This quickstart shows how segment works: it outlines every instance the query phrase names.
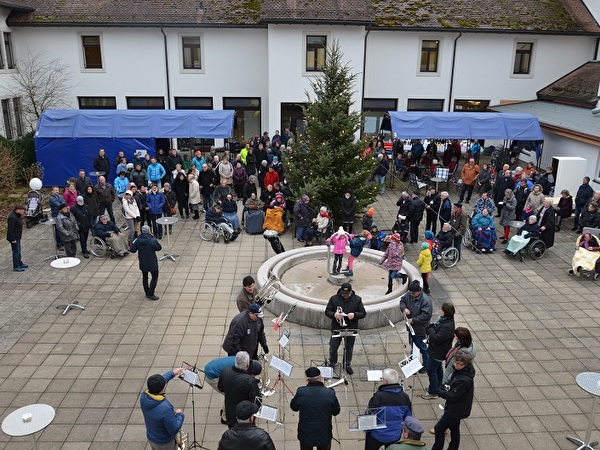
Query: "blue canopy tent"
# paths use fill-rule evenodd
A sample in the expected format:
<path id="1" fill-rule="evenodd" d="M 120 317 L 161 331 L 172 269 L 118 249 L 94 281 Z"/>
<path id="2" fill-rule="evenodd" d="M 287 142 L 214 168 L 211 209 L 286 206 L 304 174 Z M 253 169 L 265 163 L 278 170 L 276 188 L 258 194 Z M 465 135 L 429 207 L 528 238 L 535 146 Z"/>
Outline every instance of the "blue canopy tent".
<path id="1" fill-rule="evenodd" d="M 155 138 L 227 138 L 232 136 L 234 111 L 212 110 L 46 110 L 39 119 L 35 135 L 36 159 L 44 168 L 43 184 L 47 186 L 64 184 L 69 177 L 77 175 L 79 169 L 83 168 L 88 173 L 93 170 L 93 162 L 100 148 L 104 148 L 111 165 L 117 157 L 119 151 L 124 151 L 129 160 L 136 150 L 144 150 L 155 155 Z M 117 175 L 111 172 L 112 177 Z"/>

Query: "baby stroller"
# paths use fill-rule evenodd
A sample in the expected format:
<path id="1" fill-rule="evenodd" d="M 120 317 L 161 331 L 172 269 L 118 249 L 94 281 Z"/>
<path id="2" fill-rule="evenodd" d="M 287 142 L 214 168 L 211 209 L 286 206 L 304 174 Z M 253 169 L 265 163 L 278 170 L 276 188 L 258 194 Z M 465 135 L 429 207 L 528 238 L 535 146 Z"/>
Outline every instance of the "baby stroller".
<path id="1" fill-rule="evenodd" d="M 34 190 L 30 190 L 27 194 L 27 199 L 25 215 L 26 217 L 26 227 L 29 228 L 43 220 L 47 220 L 47 217 L 44 217 L 42 206 L 43 201 L 45 196 L 41 191 Z"/>
<path id="2" fill-rule="evenodd" d="M 595 280 L 600 280 L 600 251 L 596 251 L 600 246 L 600 238 L 593 234 L 594 231 L 600 235 L 600 230 L 596 229 L 586 228 L 577 240 L 577 249 L 572 260 L 572 268 L 568 270 L 568 274 L 578 276 L 582 275 Z M 589 243 L 589 248 L 586 248 L 580 245 L 583 237 L 586 233 L 590 233 L 591 237 Z"/>

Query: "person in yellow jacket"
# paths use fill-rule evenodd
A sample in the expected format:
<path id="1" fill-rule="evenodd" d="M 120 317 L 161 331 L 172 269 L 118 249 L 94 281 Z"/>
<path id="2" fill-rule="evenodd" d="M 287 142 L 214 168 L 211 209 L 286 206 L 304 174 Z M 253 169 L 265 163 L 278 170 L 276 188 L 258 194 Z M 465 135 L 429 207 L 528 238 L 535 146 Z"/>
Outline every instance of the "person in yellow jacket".
<path id="1" fill-rule="evenodd" d="M 417 260 L 417 264 L 419 267 L 423 282 L 423 291 L 428 294 L 431 292 L 428 283 L 429 275 L 432 270 L 432 256 L 429 244 L 428 242 L 423 242 L 421 245 L 421 252 L 420 252 Z"/>

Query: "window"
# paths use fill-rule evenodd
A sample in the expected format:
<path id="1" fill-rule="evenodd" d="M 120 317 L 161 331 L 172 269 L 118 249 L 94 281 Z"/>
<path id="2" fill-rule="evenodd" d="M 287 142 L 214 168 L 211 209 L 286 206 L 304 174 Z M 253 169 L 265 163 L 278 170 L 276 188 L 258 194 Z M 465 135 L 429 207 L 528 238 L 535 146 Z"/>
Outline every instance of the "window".
<path id="1" fill-rule="evenodd" d="M 8 139 L 14 139 L 14 132 L 10 108 L 10 99 L 3 99 L 1 102 L 2 113 L 3 117 L 4 125 L 5 137 Z"/>
<path id="2" fill-rule="evenodd" d="M 233 139 L 239 141 L 247 140 L 256 135 L 261 135 L 261 103 L 260 98 L 238 97 L 227 97 L 223 99 L 223 110 L 235 110 L 236 112 L 234 119 L 234 134 Z"/>
<path id="3" fill-rule="evenodd" d="M 388 111 L 397 111 L 397 99 L 381 99 L 365 98 L 363 101 L 363 127 L 361 131 L 361 134 L 367 133 L 371 135 L 377 135 L 382 132 L 385 135 L 390 134 L 384 132 L 392 130 L 382 130 L 382 124 L 386 128 L 390 128 L 389 116 L 387 114 Z"/>
<path id="4" fill-rule="evenodd" d="M 4 53 L 1 45 L 0 46 L 0 70 L 4 69 L 5 67 L 4 61 L 3 54 Z"/>
<path id="5" fill-rule="evenodd" d="M 81 36 L 82 40 L 83 52 L 83 65 L 85 69 L 103 69 L 100 36 L 96 35 L 91 36 L 87 36 Z"/>
<path id="6" fill-rule="evenodd" d="M 188 109 L 209 110 L 213 110 L 213 99 L 210 97 L 175 97 L 175 109 Z"/>
<path id="7" fill-rule="evenodd" d="M 6 69 L 13 69 L 16 67 L 15 60 L 13 52 L 11 37 L 11 33 L 3 32 L 4 40 L 4 46 L 6 58 Z"/>
<path id="8" fill-rule="evenodd" d="M 126 97 L 127 105 L 127 109 L 165 109 L 164 97 Z"/>
<path id="9" fill-rule="evenodd" d="M 408 99 L 407 111 L 443 111 L 444 103 L 444 99 Z"/>
<path id="10" fill-rule="evenodd" d="M 115 97 L 78 97 L 79 109 L 117 109 Z"/>
<path id="11" fill-rule="evenodd" d="M 439 43 L 441 42 L 438 40 L 423 40 L 421 44 L 422 44 L 421 49 L 420 72 L 429 73 L 434 73 L 438 71 Z"/>
<path id="12" fill-rule="evenodd" d="M 488 100 L 455 100 L 454 105 L 454 111 L 469 112 L 467 111 L 483 112 L 487 111 L 490 101 Z"/>
<path id="13" fill-rule="evenodd" d="M 309 72 L 321 71 L 325 63 L 326 59 L 327 37 L 325 36 L 318 36 L 308 35 L 306 38 L 306 71 Z"/>
<path id="14" fill-rule="evenodd" d="M 294 136 L 304 135 L 304 133 L 306 122 L 302 106 L 307 104 L 301 103 L 281 103 L 280 110 L 281 108 L 281 120 L 280 129 L 282 135 L 286 127 L 290 129 Z"/>
<path id="15" fill-rule="evenodd" d="M 201 60 L 201 44 L 200 37 L 196 36 L 183 36 L 182 39 L 183 63 L 183 69 L 202 69 Z"/>
<path id="16" fill-rule="evenodd" d="M 21 101 L 20 97 L 16 97 L 12 99 L 13 101 L 13 108 L 15 123 L 15 127 L 17 136 L 23 136 L 22 114 Z"/>
<path id="17" fill-rule="evenodd" d="M 516 46 L 514 62 L 513 74 L 526 75 L 530 74 L 531 70 L 531 66 L 533 49 L 533 43 L 516 42 Z"/>

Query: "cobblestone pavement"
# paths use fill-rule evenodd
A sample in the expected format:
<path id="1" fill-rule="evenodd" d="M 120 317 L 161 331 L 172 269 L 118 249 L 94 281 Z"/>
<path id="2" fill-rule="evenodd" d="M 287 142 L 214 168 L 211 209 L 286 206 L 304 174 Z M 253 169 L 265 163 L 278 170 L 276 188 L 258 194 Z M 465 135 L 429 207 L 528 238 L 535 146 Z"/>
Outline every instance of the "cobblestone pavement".
<path id="1" fill-rule="evenodd" d="M 24 231 L 23 255 L 30 268 L 21 274 L 10 271 L 10 245 L 0 244 L 0 259 L 6 263 L 0 273 L 0 413 L 2 418 L 21 406 L 44 402 L 56 408 L 56 420 L 37 436 L 41 449 L 148 449 L 138 400 L 148 374 L 163 372 L 186 361 L 202 366 L 213 358 L 224 354 L 220 347 L 229 322 L 237 311 L 233 301 L 246 274 L 254 274 L 263 261 L 274 254 L 261 235 L 242 234 L 233 244 L 201 242 L 196 221 L 182 220 L 175 225 L 170 247 L 181 256 L 175 261 L 161 261 L 157 303 L 144 299 L 136 255 L 115 259 L 93 257 L 71 270 L 72 293 L 87 309 L 70 311 L 65 317 L 56 306 L 65 302 L 64 274 L 43 259 L 51 253 L 51 231 L 41 224 Z M 463 249 L 463 258 L 455 268 L 435 270 L 430 283 L 436 311 L 443 301 L 451 300 L 457 307 L 456 323 L 472 330 L 477 347 L 475 403 L 471 417 L 463 421 L 461 450 L 532 449 L 574 449 L 564 437 L 569 434 L 584 437 L 593 398 L 577 386 L 574 376 L 583 371 L 600 371 L 600 291 L 597 281 L 567 276 L 576 237 L 568 220 L 556 237 L 556 245 L 540 260 L 514 260 L 500 252 L 484 255 Z M 397 327 L 363 331 L 355 347 L 355 373 L 347 389 L 335 388 L 343 409 L 334 422 L 334 450 L 363 449 L 364 434 L 348 430 L 354 414 L 364 409 L 376 386 L 365 379 L 366 368 L 396 367 L 407 351 Z M 186 411 L 185 430 L 192 434 L 192 399 L 195 403 L 196 439 L 209 449 L 214 449 L 226 427 L 219 422 L 222 397 L 207 385 L 192 395 L 185 383 L 174 379 L 169 386 L 169 400 Z M 327 351 L 328 331 L 289 323 L 291 360 L 295 368 L 287 383 L 291 391 L 304 384 L 303 369 L 313 361 L 322 361 Z M 281 387 L 267 402 L 285 411 L 283 426 L 258 422 L 269 431 L 278 449 L 299 448 L 296 439 L 297 414 L 288 409 L 291 394 Z M 427 385 L 427 375 L 419 375 L 405 383 L 412 388 L 414 412 L 428 431 L 442 414 L 437 402 L 420 399 Z M 375 219 L 382 229 L 392 228 L 400 185 L 377 198 Z M 29 439 L 0 435 L 0 449 L 30 449 Z M 272 314 L 266 313 L 267 336 L 271 350 L 276 348 L 277 333 L 269 326 Z M 289 231 L 282 238 L 285 248 L 299 247 Z M 407 245 L 407 259 L 415 263 L 418 252 L 417 245 Z M 600 440 L 597 417 L 591 440 Z M 423 438 L 429 447 L 434 443 L 428 432 Z M 386 281 L 380 280 L 383 294 Z"/>

